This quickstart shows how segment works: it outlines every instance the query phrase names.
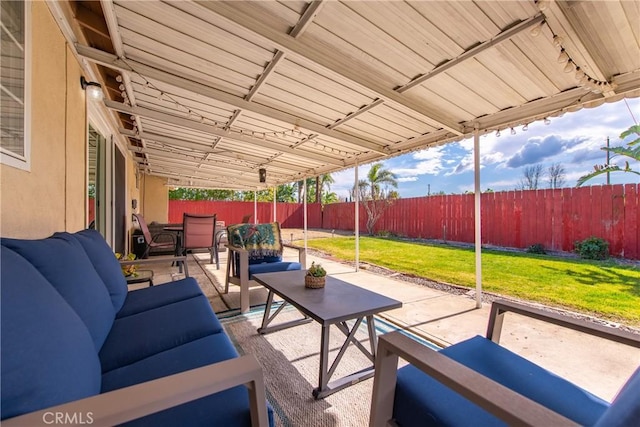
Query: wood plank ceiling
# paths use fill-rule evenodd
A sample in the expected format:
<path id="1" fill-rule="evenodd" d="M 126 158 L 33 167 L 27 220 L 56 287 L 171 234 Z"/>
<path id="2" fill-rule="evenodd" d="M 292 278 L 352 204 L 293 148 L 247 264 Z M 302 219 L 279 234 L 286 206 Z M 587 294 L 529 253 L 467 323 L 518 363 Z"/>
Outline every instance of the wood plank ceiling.
<path id="1" fill-rule="evenodd" d="M 144 173 L 167 178 L 169 184 L 209 188 L 254 189 L 294 181 L 468 137 L 476 127 L 483 133 L 511 127 L 640 94 L 640 1 L 321 1 L 100 1 L 71 1 L 67 5 L 81 34 L 75 34 L 75 52 L 96 67 L 108 95 L 103 105 L 111 111 L 121 134 Z M 259 168 L 267 169 L 267 183 L 258 183 Z"/>

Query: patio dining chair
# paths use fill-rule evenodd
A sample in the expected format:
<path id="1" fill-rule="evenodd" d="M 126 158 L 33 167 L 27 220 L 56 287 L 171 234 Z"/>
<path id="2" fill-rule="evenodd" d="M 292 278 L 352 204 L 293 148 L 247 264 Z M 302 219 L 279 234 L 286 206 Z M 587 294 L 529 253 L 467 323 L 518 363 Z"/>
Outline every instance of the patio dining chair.
<path id="1" fill-rule="evenodd" d="M 437 351 L 431 349 L 399 332 L 394 332 L 380 336 L 375 363 L 375 371 L 370 421 L 370 427 L 393 425 L 401 427 L 448 425 L 453 426 L 479 425 L 486 426 L 522 425 L 539 426 L 567 426 L 630 427 L 640 425 L 640 367 L 635 370 L 611 404 L 498 344 L 505 315 L 510 312 L 634 347 L 640 349 L 640 336 L 630 332 L 568 317 L 516 303 L 497 300 L 492 304 L 486 337 L 477 336 Z M 398 369 L 398 358 L 410 363 Z"/>
<path id="2" fill-rule="evenodd" d="M 214 252 L 216 265 L 216 269 L 219 269 L 219 252 L 227 250 L 225 246 L 227 243 L 227 233 L 225 221 L 216 221 L 215 231 L 214 238 Z"/>
<path id="3" fill-rule="evenodd" d="M 164 232 L 156 233 L 153 237 L 145 220 L 143 215 L 134 213 L 132 215 L 134 219 L 138 224 L 143 234 L 146 246 L 143 254 L 140 258 L 147 258 L 151 249 L 157 249 L 166 250 L 170 249 L 174 254 L 176 250 L 176 236 L 172 233 Z"/>
<path id="4" fill-rule="evenodd" d="M 182 248 L 183 252 L 186 256 L 187 251 L 197 249 L 207 249 L 210 254 L 210 263 L 213 264 L 215 255 L 215 235 L 216 215 L 200 214 L 195 214 L 183 213 L 183 243 Z"/>
<path id="5" fill-rule="evenodd" d="M 304 248 L 291 245 L 284 244 L 281 237 L 280 226 L 278 222 L 261 224 L 252 224 L 244 223 L 227 226 L 228 251 L 225 284 L 225 293 L 229 293 L 229 284 L 240 285 L 240 308 L 242 313 L 248 312 L 250 307 L 249 292 L 249 284 L 254 274 L 305 269 L 306 256 Z M 284 261 L 282 256 L 284 247 L 289 247 L 298 251 L 298 262 L 292 262 Z"/>

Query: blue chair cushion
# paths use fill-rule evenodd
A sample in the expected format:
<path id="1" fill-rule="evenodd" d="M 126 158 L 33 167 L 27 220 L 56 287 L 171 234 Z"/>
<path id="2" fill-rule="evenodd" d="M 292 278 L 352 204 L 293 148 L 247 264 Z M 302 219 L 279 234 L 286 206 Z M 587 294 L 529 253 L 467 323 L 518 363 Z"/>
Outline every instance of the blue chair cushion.
<path id="1" fill-rule="evenodd" d="M 237 357 L 238 353 L 225 333 L 217 333 L 192 341 L 107 373 L 103 377 L 102 393 L 139 383 Z M 196 426 L 250 426 L 249 403 L 246 386 L 238 386 L 188 403 L 124 424 L 128 426 L 164 426 L 173 425 Z M 272 408 L 268 406 L 269 421 L 270 427 L 274 425 Z"/>
<path id="2" fill-rule="evenodd" d="M 276 262 L 272 263 L 268 263 L 256 264 L 249 265 L 249 278 L 251 279 L 254 274 L 297 270 L 301 270 L 302 267 L 300 263 L 296 262 Z"/>
<path id="3" fill-rule="evenodd" d="M 222 327 L 214 313 L 208 300 L 204 295 L 195 297 L 117 319 L 99 354 L 103 373 L 127 365 L 205 336 L 221 332 Z"/>
<path id="4" fill-rule="evenodd" d="M 115 312 L 118 312 L 123 306 L 128 290 L 126 281 L 119 263 L 115 257 L 114 253 L 100 233 L 96 230 L 91 230 L 87 229 L 73 234 L 65 233 L 57 233 L 53 236 L 64 238 L 75 238 L 82 245 L 98 274 L 106 286 L 111 298 L 111 301 Z"/>
<path id="5" fill-rule="evenodd" d="M 76 313 L 45 278 L 24 258 L 2 245 L 0 259 L 0 297 L 2 304 L 0 319 L 1 397 L 1 419 L 15 416 L 98 394 L 101 386 L 100 366 L 93 341 L 86 326 Z"/>
<path id="6" fill-rule="evenodd" d="M 282 256 L 249 256 L 248 259 L 250 265 L 253 264 L 269 263 L 273 263 L 282 261 Z"/>
<path id="7" fill-rule="evenodd" d="M 441 350 L 440 352 L 466 366 L 582 425 L 593 425 L 609 406 L 605 401 L 485 338 L 478 336 Z M 441 384 L 413 366 L 408 365 L 398 370 L 398 381 L 394 406 L 394 416 L 400 426 L 451 425 L 468 425 L 470 419 L 474 424 L 483 426 L 504 425 L 500 420 Z"/>
<path id="8" fill-rule="evenodd" d="M 632 375 L 617 395 L 608 409 L 595 425 L 595 427 L 634 427 L 640 425 L 640 366 Z"/>
<path id="9" fill-rule="evenodd" d="M 93 339 L 96 350 L 100 349 L 110 330 L 115 318 L 115 311 L 105 284 L 96 271 L 82 245 L 76 239 L 59 236 L 38 240 L 3 239 L 2 244 L 18 253 L 29 261 L 56 289 L 79 316 L 87 327 Z"/>
<path id="10" fill-rule="evenodd" d="M 196 296 L 203 295 L 201 290 L 196 280 L 191 277 L 163 284 L 131 291 L 127 294 L 123 305 L 119 312 L 116 314 L 116 318 L 120 318 L 135 314 L 191 298 Z"/>

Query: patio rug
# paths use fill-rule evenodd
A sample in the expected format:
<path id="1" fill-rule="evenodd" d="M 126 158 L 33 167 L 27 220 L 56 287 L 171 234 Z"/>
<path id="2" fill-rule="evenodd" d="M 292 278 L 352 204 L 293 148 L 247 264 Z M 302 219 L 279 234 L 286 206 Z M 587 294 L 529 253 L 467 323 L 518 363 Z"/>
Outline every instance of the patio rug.
<path id="1" fill-rule="evenodd" d="M 329 427 L 340 426 L 351 427 L 368 426 L 373 378 L 358 383 L 320 400 L 315 400 L 312 395 L 313 388 L 318 387 L 320 338 L 321 328 L 316 321 L 264 335 L 258 335 L 257 328 L 261 325 L 264 308 L 258 306 L 245 315 L 238 315 L 236 311 L 218 314 L 224 327 L 240 354 L 253 354 L 262 366 L 264 371 L 267 397 L 274 409 L 276 422 L 276 426 L 307 427 Z M 370 366 L 371 362 L 354 346 L 350 345 L 332 378 L 332 380 Z M 331 364 L 346 336 L 332 326 L 331 331 L 330 362 Z M 288 306 L 275 318 L 272 324 L 303 317 L 295 308 Z M 376 317 L 376 328 L 378 335 L 397 330 L 396 326 Z M 369 346 L 366 325 L 362 324 L 356 335 L 365 346 Z M 436 346 L 404 331 L 408 335 L 436 349 Z"/>

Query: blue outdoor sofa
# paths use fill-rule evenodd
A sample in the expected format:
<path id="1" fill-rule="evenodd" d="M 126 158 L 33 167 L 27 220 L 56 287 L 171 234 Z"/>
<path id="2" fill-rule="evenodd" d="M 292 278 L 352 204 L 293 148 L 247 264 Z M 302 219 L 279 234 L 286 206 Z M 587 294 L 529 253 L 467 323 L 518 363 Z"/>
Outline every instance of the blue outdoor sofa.
<path id="1" fill-rule="evenodd" d="M 401 427 L 452 426 L 503 426 L 507 425 L 554 426 L 640 427 L 640 366 L 631 376 L 611 404 L 499 345 L 500 335 L 504 316 L 508 312 L 530 317 L 635 347 L 640 349 L 640 335 L 571 318 L 509 301 L 495 301 L 492 305 L 486 338 L 477 336 L 438 351 L 433 350 L 398 332 L 394 332 L 380 336 L 376 361 L 370 427 L 397 426 Z M 410 363 L 398 370 L 398 357 Z"/>
<path id="2" fill-rule="evenodd" d="M 150 426 L 273 426 L 273 414 L 266 401 L 262 370 L 254 356 L 239 356 L 195 280 L 191 277 L 129 292 L 119 263 L 101 235 L 96 230 L 85 230 L 74 234 L 61 233 L 39 240 L 1 239 L 1 417 L 3 426 L 26 425 L 76 424 Z"/>

